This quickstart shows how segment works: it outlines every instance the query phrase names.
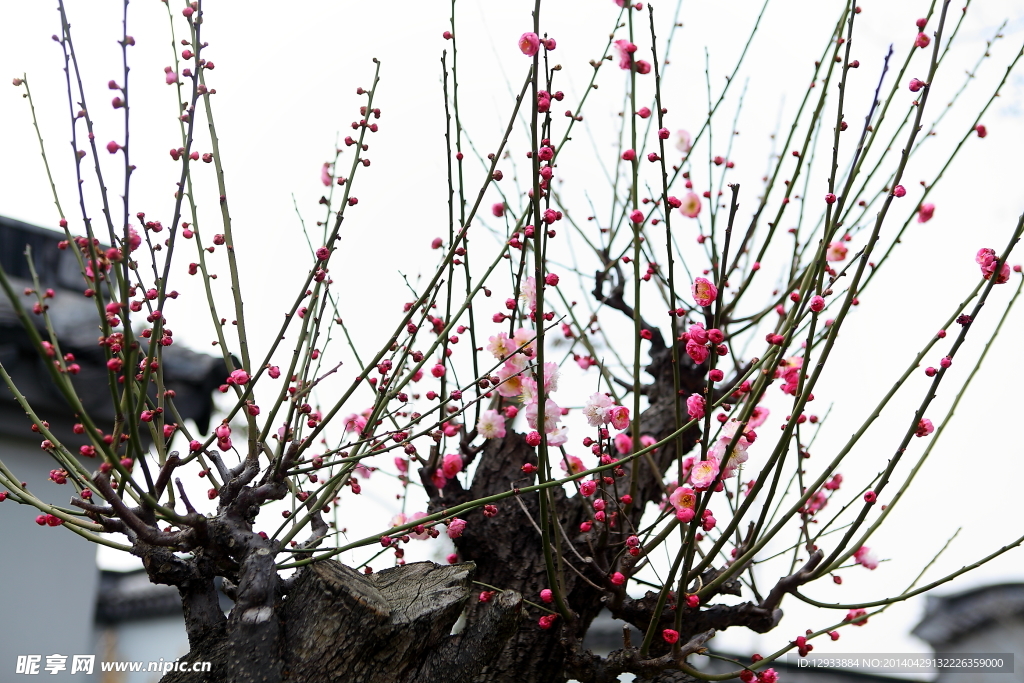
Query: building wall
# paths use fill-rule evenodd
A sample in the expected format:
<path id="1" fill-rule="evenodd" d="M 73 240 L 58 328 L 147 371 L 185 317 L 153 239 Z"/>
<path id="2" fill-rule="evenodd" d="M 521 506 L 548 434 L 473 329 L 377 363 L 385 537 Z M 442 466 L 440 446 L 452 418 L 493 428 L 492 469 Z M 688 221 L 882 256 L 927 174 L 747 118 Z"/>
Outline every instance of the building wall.
<path id="1" fill-rule="evenodd" d="M 95 650 L 98 656 L 97 661 L 117 662 L 128 661 L 144 663 L 144 669 L 151 662 L 172 662 L 189 652 L 189 646 L 182 617 L 178 615 L 127 621 L 112 625 L 97 627 L 95 634 Z M 158 683 L 163 673 L 141 671 L 137 672 L 108 672 L 97 676 L 91 683 Z"/>
<path id="2" fill-rule="evenodd" d="M 0 624 L 0 681 L 19 680 L 15 673 L 18 655 L 40 654 L 44 666 L 46 655 L 59 654 L 68 656 L 66 671 L 53 675 L 40 671 L 49 680 L 96 680 L 87 676 L 69 676 L 73 654 L 93 654 L 93 620 L 99 574 L 96 563 L 96 549 L 93 544 L 63 528 L 40 527 L 33 521 L 38 514 L 36 509 L 7 500 L 0 505 L 0 608 L 3 614 Z M 39 442 L 0 435 L 0 457 L 11 472 L 29 484 L 29 490 L 46 502 L 67 505 L 72 493 L 71 485 L 57 486 L 48 480 L 49 471 L 56 466 L 53 460 L 39 448 Z"/>

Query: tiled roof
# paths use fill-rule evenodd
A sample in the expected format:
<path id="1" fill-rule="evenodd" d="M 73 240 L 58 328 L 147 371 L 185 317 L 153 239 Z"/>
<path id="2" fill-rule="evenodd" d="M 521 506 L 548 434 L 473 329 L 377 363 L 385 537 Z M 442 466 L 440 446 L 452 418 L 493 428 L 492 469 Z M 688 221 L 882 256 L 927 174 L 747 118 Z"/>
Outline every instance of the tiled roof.
<path id="1" fill-rule="evenodd" d="M 955 643 L 963 636 L 987 625 L 1012 618 L 1024 619 L 1024 583 L 1009 583 L 986 586 L 957 594 L 945 596 L 928 595 L 926 605 L 926 612 L 921 622 L 913 629 L 912 633 L 930 644 L 937 650 L 948 644 Z"/>

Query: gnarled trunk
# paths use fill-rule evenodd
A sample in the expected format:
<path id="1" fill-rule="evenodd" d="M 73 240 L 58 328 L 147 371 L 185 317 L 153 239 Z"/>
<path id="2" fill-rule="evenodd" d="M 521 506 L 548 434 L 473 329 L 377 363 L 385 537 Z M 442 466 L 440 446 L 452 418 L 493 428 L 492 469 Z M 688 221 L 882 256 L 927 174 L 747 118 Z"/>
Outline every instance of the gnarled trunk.
<path id="1" fill-rule="evenodd" d="M 171 672 L 163 677 L 162 683 L 281 682 L 416 683 L 467 682 L 502 649 L 519 624 L 521 597 L 510 590 L 495 598 L 473 625 L 458 635 L 449 635 L 472 592 L 473 563 L 444 566 L 424 561 L 365 575 L 330 559 L 313 565 L 299 573 L 286 595 L 266 610 L 250 608 L 218 625 L 200 627 L 195 618 L 189 619 L 191 652 L 182 660 L 189 662 L 211 661 L 211 673 Z M 194 595 L 183 595 L 186 604 L 193 603 Z M 207 614 L 205 621 L 217 618 Z"/>

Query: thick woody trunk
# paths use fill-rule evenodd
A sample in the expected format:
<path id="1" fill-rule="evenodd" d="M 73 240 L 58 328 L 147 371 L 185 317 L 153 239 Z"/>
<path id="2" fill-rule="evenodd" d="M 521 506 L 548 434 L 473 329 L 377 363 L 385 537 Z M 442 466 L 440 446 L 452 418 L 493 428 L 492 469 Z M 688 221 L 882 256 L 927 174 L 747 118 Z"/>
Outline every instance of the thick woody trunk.
<path id="1" fill-rule="evenodd" d="M 190 631 L 191 650 L 185 661 L 212 661 L 210 674 L 171 672 L 162 679 L 162 683 L 336 682 L 341 683 L 416 683 L 467 682 L 502 649 L 519 622 L 521 599 L 515 592 L 507 592 L 492 601 L 482 619 L 458 635 L 449 635 L 471 593 L 472 563 L 444 566 L 423 562 L 365 575 L 334 561 L 323 561 L 303 571 L 286 594 L 270 611 L 247 609 L 237 616 L 233 613 L 219 628 L 205 625 L 200 632 L 192 619 Z M 193 599 L 184 595 L 186 604 Z"/>

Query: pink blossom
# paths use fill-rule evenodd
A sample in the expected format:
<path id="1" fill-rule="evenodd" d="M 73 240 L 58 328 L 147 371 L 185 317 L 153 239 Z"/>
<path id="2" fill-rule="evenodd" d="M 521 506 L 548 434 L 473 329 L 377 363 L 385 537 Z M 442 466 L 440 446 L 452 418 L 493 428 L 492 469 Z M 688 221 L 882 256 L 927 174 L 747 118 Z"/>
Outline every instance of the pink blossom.
<path id="1" fill-rule="evenodd" d="M 446 454 L 443 459 L 442 467 L 441 469 L 445 477 L 449 479 L 453 478 L 462 470 L 463 464 L 462 457 L 458 454 Z"/>
<path id="2" fill-rule="evenodd" d="M 625 429 L 629 426 L 630 418 L 629 408 L 621 406 L 616 406 L 610 410 L 609 415 L 611 421 L 614 428 L 620 430 Z"/>
<path id="3" fill-rule="evenodd" d="M 697 365 L 701 364 L 708 358 L 710 351 L 708 347 L 703 344 L 699 344 L 690 339 L 686 345 L 686 352 Z"/>
<path id="4" fill-rule="evenodd" d="M 546 362 L 543 367 L 544 373 L 544 390 L 546 395 L 558 390 L 558 382 L 560 375 L 560 368 L 556 362 Z"/>
<path id="5" fill-rule="evenodd" d="M 250 378 L 248 373 L 244 370 L 240 369 L 236 369 L 230 373 L 228 380 L 228 384 L 244 385 L 248 383 Z"/>
<path id="6" fill-rule="evenodd" d="M 707 343 L 709 339 L 708 331 L 706 331 L 703 323 L 695 323 L 690 326 L 687 331 L 690 340 L 702 345 Z"/>
<path id="7" fill-rule="evenodd" d="M 678 130 L 676 133 L 677 139 L 676 144 L 676 148 L 684 155 L 688 154 L 692 146 L 692 140 L 690 134 L 685 130 Z"/>
<path id="8" fill-rule="evenodd" d="M 523 54 L 531 57 L 537 54 L 540 46 L 540 40 L 536 33 L 530 32 L 526 32 L 520 37 L 518 45 Z"/>
<path id="9" fill-rule="evenodd" d="M 524 302 L 530 311 L 536 311 L 536 296 L 537 290 L 536 285 L 536 281 L 534 277 L 528 277 L 523 280 L 520 289 L 520 297 Z"/>
<path id="10" fill-rule="evenodd" d="M 985 280 L 991 279 L 994 273 L 999 260 L 994 250 L 987 248 L 983 248 L 976 254 L 976 262 L 980 265 L 983 276 Z M 996 279 L 996 284 L 1002 284 L 1008 282 L 1010 275 L 1010 266 L 1004 262 Z"/>
<path id="11" fill-rule="evenodd" d="M 700 196 L 691 191 L 685 195 L 679 208 L 680 212 L 683 215 L 690 218 L 696 218 L 700 213 L 702 206 Z"/>
<path id="12" fill-rule="evenodd" d="M 747 452 L 748 443 L 742 436 L 727 458 L 725 465 L 722 469 L 722 479 L 726 479 L 735 476 L 737 470 L 740 465 L 747 461 L 749 456 Z M 732 442 L 732 436 L 720 438 L 708 452 L 708 456 L 709 460 L 713 460 L 717 463 L 721 462 L 729 446 Z"/>
<path id="13" fill-rule="evenodd" d="M 142 239 L 138 232 L 132 227 L 128 227 L 129 237 L 129 248 L 132 253 L 141 246 Z"/>
<path id="14" fill-rule="evenodd" d="M 714 284 L 705 278 L 697 277 L 692 286 L 692 293 L 695 301 L 699 306 L 706 307 L 712 305 L 717 298 L 718 290 Z"/>
<path id="15" fill-rule="evenodd" d="M 322 167 L 321 170 L 320 178 L 323 185 L 329 187 L 332 182 L 330 171 L 331 164 L 329 162 L 325 162 Z"/>
<path id="16" fill-rule="evenodd" d="M 690 482 L 696 489 L 706 489 L 710 487 L 719 473 L 719 466 L 717 460 L 709 459 L 695 462 L 690 475 Z"/>
<path id="17" fill-rule="evenodd" d="M 923 437 L 929 435 L 934 431 L 934 427 L 932 421 L 926 418 L 922 418 L 919 422 L 915 434 L 918 437 Z"/>
<path id="18" fill-rule="evenodd" d="M 560 461 L 560 468 L 570 474 L 577 474 L 587 469 L 581 459 L 575 456 L 568 455 Z"/>
<path id="19" fill-rule="evenodd" d="M 620 69 L 627 70 L 631 68 L 632 59 L 631 55 L 637 50 L 637 46 L 625 39 L 622 39 L 615 41 L 614 45 L 619 55 L 619 65 Z"/>
<path id="20" fill-rule="evenodd" d="M 356 433 L 361 432 L 365 427 L 367 422 L 365 417 L 353 413 L 345 418 L 343 422 L 345 431 L 351 433 L 355 432 Z"/>
<path id="21" fill-rule="evenodd" d="M 169 85 L 178 83 L 178 74 L 173 71 L 172 67 L 164 67 L 165 75 L 165 83 Z"/>
<path id="22" fill-rule="evenodd" d="M 500 395 L 506 397 L 516 397 L 523 393 L 523 377 L 519 374 L 522 370 L 509 360 L 496 372 L 500 382 L 496 388 Z"/>
<path id="23" fill-rule="evenodd" d="M 705 399 L 701 396 L 697 394 L 692 394 L 686 399 L 687 411 L 690 418 L 699 420 L 705 416 Z"/>
<path id="24" fill-rule="evenodd" d="M 447 535 L 452 539 L 459 538 L 462 534 L 467 524 L 466 521 L 459 518 L 453 518 L 447 522 Z"/>
<path id="25" fill-rule="evenodd" d="M 561 419 L 561 409 L 551 398 L 545 399 L 544 422 L 544 431 L 550 433 L 558 429 L 557 424 Z M 525 407 L 525 416 L 529 426 L 533 429 L 538 429 L 539 417 L 538 402 L 532 401 Z"/>
<path id="26" fill-rule="evenodd" d="M 669 501 L 676 510 L 676 515 L 679 520 L 685 523 L 693 519 L 696 503 L 696 493 L 689 487 L 678 487 L 670 494 Z"/>
<path id="27" fill-rule="evenodd" d="M 496 217 L 500 217 L 504 215 L 504 204 L 499 202 L 492 205 L 491 212 L 492 210 L 492 215 Z"/>
<path id="28" fill-rule="evenodd" d="M 515 348 L 508 336 L 504 331 L 490 337 L 486 346 L 486 350 L 492 354 L 496 358 L 500 360 L 509 356 L 514 352 Z"/>
<path id="29" fill-rule="evenodd" d="M 596 492 L 597 487 L 597 483 L 593 480 L 586 480 L 580 484 L 580 491 L 582 495 L 588 497 L 592 495 Z"/>
<path id="30" fill-rule="evenodd" d="M 828 247 L 826 251 L 826 261 L 833 262 L 840 262 L 845 260 L 848 250 L 848 248 L 841 242 L 833 242 Z"/>
<path id="31" fill-rule="evenodd" d="M 878 565 L 878 561 L 874 555 L 871 552 L 870 548 L 866 546 L 861 546 L 855 551 L 854 556 L 855 562 L 870 570 L 876 569 Z"/>
<path id="32" fill-rule="evenodd" d="M 619 433 L 614 439 L 614 444 L 618 453 L 625 455 L 631 453 L 633 449 L 632 446 L 632 439 L 627 433 Z"/>
<path id="33" fill-rule="evenodd" d="M 748 429 L 754 429 L 762 425 L 767 419 L 770 413 L 769 409 L 759 405 L 754 408 L 750 419 L 747 424 Z"/>
<path id="34" fill-rule="evenodd" d="M 407 532 L 410 537 L 416 540 L 426 540 L 430 538 L 429 533 L 425 530 L 419 533 L 411 530 Z M 412 522 L 423 518 L 427 516 L 426 512 L 419 511 L 409 515 L 407 521 Z"/>
<path id="35" fill-rule="evenodd" d="M 827 495 L 823 490 L 817 490 L 807 502 L 803 511 L 812 515 L 823 509 L 827 504 L 828 500 Z"/>
<path id="36" fill-rule="evenodd" d="M 844 620 L 846 622 L 851 622 L 858 618 L 867 614 L 866 609 L 854 609 L 849 611 Z M 865 626 L 868 620 L 866 618 L 852 624 L 855 626 Z"/>
<path id="37" fill-rule="evenodd" d="M 914 46 L 920 48 L 925 48 L 930 44 L 930 40 L 929 36 L 922 32 L 917 34 L 915 39 Z"/>
<path id="38" fill-rule="evenodd" d="M 583 409 L 583 414 L 587 419 L 588 424 L 592 427 L 598 427 L 610 421 L 610 411 L 614 406 L 613 400 L 606 394 L 599 392 L 590 396 Z"/>
<path id="39" fill-rule="evenodd" d="M 497 410 L 483 410 L 477 425 L 477 430 L 480 435 L 487 439 L 496 438 L 502 438 L 506 435 L 505 423 L 504 419 Z"/>
<path id="40" fill-rule="evenodd" d="M 447 483 L 447 479 L 441 469 L 437 467 L 431 475 L 431 481 L 434 486 L 438 489 L 443 489 Z"/>
<path id="41" fill-rule="evenodd" d="M 547 441 L 549 446 L 555 446 L 555 447 L 563 445 L 568 441 L 568 431 L 566 427 L 561 427 L 556 430 L 549 432 Z"/>
<path id="42" fill-rule="evenodd" d="M 921 204 L 918 210 L 918 216 L 917 221 L 920 223 L 928 222 L 933 217 L 935 209 L 935 205 L 932 203 Z"/>
<path id="43" fill-rule="evenodd" d="M 516 347 L 519 350 L 528 358 L 532 358 L 536 352 L 536 333 L 530 329 L 524 328 L 519 328 L 514 332 L 513 337 Z M 533 277 L 528 279 L 532 281 Z"/>

